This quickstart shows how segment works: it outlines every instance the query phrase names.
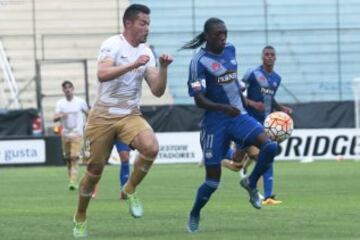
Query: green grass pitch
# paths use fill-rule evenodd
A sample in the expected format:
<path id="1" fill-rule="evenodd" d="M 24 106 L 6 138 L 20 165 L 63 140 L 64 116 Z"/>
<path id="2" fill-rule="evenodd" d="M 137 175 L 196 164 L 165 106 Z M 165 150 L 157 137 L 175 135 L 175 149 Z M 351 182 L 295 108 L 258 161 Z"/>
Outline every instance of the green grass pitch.
<path id="1" fill-rule="evenodd" d="M 126 202 L 118 200 L 118 166 L 107 166 L 100 184 L 100 190 L 96 200 L 91 202 L 88 214 L 89 239 L 152 239 L 156 240 L 183 239 L 205 240 L 216 239 L 240 239 L 293 240 L 302 239 L 306 240 L 323 239 L 360 239 L 359 221 L 360 217 L 360 162 L 348 161 L 320 161 L 312 163 L 304 164 L 297 162 L 276 162 L 275 167 L 275 191 L 284 204 L 273 206 L 264 206 L 262 210 L 257 210 L 251 207 L 246 192 L 240 188 L 238 174 L 224 169 L 220 187 L 202 213 L 200 232 L 193 234 L 188 234 L 185 229 L 188 213 L 192 205 L 195 193 L 199 185 L 203 180 L 203 169 L 194 164 L 155 165 L 139 188 L 138 193 L 144 205 L 145 215 L 140 219 L 134 219 L 129 214 Z M 7 240 L 49 239 L 54 240 L 72 239 L 72 218 L 77 202 L 77 193 L 67 190 L 67 176 L 65 167 L 6 167 L 0 169 L 0 239 Z"/>

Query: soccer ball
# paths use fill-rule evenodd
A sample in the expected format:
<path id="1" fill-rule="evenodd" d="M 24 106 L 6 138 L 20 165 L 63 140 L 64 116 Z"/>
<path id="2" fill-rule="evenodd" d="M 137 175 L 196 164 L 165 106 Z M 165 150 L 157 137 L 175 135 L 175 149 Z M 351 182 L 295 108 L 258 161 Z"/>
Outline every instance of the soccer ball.
<path id="1" fill-rule="evenodd" d="M 274 112 L 268 115 L 265 120 L 264 123 L 265 132 L 271 139 L 280 143 L 289 138 L 291 135 L 294 127 L 292 118 L 287 114 L 283 112 L 277 111 L 279 112 Z"/>

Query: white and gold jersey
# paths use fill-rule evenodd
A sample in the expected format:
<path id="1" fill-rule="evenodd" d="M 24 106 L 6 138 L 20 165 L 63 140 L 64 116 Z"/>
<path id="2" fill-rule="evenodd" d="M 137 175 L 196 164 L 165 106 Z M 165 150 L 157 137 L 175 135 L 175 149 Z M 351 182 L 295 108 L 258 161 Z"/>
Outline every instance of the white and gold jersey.
<path id="1" fill-rule="evenodd" d="M 141 55 L 148 55 L 150 58 L 149 62 L 145 65 L 124 74 L 112 80 L 104 82 L 97 81 L 97 95 L 94 104 L 93 111 L 105 118 L 109 118 L 125 116 L 131 114 L 140 114 L 139 105 L 141 96 L 142 84 L 146 68 L 151 67 L 155 67 L 156 63 L 154 56 L 150 48 L 145 44 L 141 44 L 136 48 L 129 44 L 122 34 L 120 35 L 116 35 L 109 38 L 103 42 L 98 57 L 98 61 L 111 58 L 114 62 L 114 66 L 125 65 L 134 62 Z"/>
<path id="2" fill-rule="evenodd" d="M 55 110 L 55 114 L 66 113 L 66 117 L 61 118 L 61 123 L 63 127 L 62 132 L 62 136 L 71 138 L 72 137 L 78 137 L 83 135 L 83 130 L 85 121 L 85 117 L 84 112 L 88 112 L 88 107 L 85 101 L 78 97 L 74 96 L 69 102 L 66 98 L 61 99 L 57 101 Z"/>

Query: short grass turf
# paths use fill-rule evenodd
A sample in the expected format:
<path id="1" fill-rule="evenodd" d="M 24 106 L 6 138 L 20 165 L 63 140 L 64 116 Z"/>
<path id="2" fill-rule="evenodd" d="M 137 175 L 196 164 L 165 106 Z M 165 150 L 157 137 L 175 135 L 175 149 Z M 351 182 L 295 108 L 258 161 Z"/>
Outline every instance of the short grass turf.
<path id="1" fill-rule="evenodd" d="M 281 161 L 275 163 L 275 182 L 274 191 L 284 204 L 273 206 L 265 206 L 260 210 L 255 209 L 249 204 L 247 194 L 239 185 L 239 175 L 224 168 L 221 185 L 202 212 L 199 233 L 191 234 L 186 232 L 186 222 L 198 186 L 203 182 L 204 170 L 196 164 L 178 164 L 154 165 L 149 174 L 138 189 L 138 195 L 143 202 L 145 214 L 142 219 L 135 219 L 130 216 L 126 202 L 119 199 L 118 166 L 106 166 L 100 185 L 100 190 L 96 199 L 91 201 L 88 213 L 88 226 L 90 233 L 89 239 L 152 239 L 156 240 L 183 239 L 205 240 L 216 239 L 260 239 L 273 240 L 290 239 L 294 240 L 307 239 L 360 239 L 360 189 L 359 185 L 360 173 L 360 162 L 348 161 L 321 161 L 304 164 L 293 161 Z M 1 167 L 0 172 L 0 239 L 8 240 L 49 239 L 53 240 L 72 239 L 72 219 L 77 203 L 77 192 L 67 190 L 67 175 L 65 167 Z"/>

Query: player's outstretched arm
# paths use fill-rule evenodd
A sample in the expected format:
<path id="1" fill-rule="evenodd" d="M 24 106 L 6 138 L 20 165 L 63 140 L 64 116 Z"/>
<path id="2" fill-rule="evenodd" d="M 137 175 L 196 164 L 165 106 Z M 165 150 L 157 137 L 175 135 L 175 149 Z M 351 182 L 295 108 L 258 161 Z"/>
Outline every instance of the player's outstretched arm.
<path id="1" fill-rule="evenodd" d="M 240 114 L 240 110 L 237 108 L 231 105 L 223 104 L 216 103 L 205 97 L 203 93 L 199 93 L 194 97 L 197 107 L 207 109 L 205 110 L 219 111 L 223 112 L 228 115 L 231 116 L 236 116 Z"/>
<path id="2" fill-rule="evenodd" d="M 63 112 L 58 112 L 60 113 L 55 113 L 53 119 L 54 122 L 60 121 L 62 118 L 66 118 L 68 114 Z"/>
<path id="3" fill-rule="evenodd" d="M 246 98 L 246 102 L 247 106 L 249 106 L 255 109 L 259 112 L 264 112 L 265 110 L 265 104 L 262 102 L 253 101 L 253 100 Z"/>
<path id="4" fill-rule="evenodd" d="M 293 109 L 277 102 L 274 98 L 273 101 L 273 106 L 277 111 L 281 111 L 286 113 L 288 114 L 292 114 L 293 110 Z"/>
<path id="5" fill-rule="evenodd" d="M 150 59 L 148 55 L 141 55 L 136 61 L 128 64 L 122 65 L 114 66 L 114 60 L 111 58 L 107 58 L 98 62 L 98 66 L 97 75 L 100 82 L 103 82 L 110 81 L 128 72 L 141 66 L 146 64 L 149 60 Z"/>
<path id="6" fill-rule="evenodd" d="M 159 65 L 160 63 L 159 69 L 152 67 L 147 69 L 145 74 L 145 78 L 148 84 L 153 95 L 157 97 L 161 97 L 164 93 L 166 89 L 167 79 L 167 70 L 169 65 L 173 62 L 173 58 L 169 55 L 165 54 L 162 54 L 159 58 Z"/>

